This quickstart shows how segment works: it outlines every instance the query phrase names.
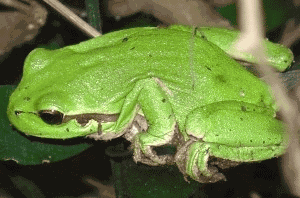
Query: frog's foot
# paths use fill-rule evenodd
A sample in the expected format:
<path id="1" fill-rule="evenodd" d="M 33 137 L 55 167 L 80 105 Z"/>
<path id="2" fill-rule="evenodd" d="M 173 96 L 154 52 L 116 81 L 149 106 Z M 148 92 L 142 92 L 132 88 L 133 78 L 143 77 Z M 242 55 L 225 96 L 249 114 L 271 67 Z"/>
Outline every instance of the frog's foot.
<path id="1" fill-rule="evenodd" d="M 155 166 L 167 164 L 174 164 L 174 156 L 166 155 L 158 155 L 153 149 L 158 146 L 163 146 L 168 144 L 172 144 L 175 139 L 175 133 L 178 137 L 178 126 L 176 125 L 174 130 L 160 138 L 150 135 L 147 131 L 149 127 L 147 122 L 144 116 L 137 114 L 135 118 L 132 123 L 131 127 L 129 127 L 124 135 L 125 138 L 132 143 L 131 148 L 134 152 L 134 158 L 133 156 L 135 162 L 140 162 L 148 165 Z"/>
<path id="2" fill-rule="evenodd" d="M 187 180 L 187 176 L 189 176 L 195 180 L 201 183 L 212 183 L 216 182 L 220 180 L 226 180 L 225 176 L 221 173 L 219 173 L 217 168 L 213 166 L 208 166 L 210 144 L 202 142 L 193 138 L 192 138 L 181 147 L 178 151 L 175 156 L 175 161 L 179 169 L 185 176 L 185 180 Z"/>
<path id="3" fill-rule="evenodd" d="M 154 146 L 144 145 L 141 137 L 147 133 L 141 133 L 136 135 L 132 143 L 132 148 L 134 151 L 134 156 L 133 158 L 136 163 L 139 162 L 149 165 L 154 166 L 169 164 L 173 164 L 174 162 L 174 156 L 168 155 L 159 155 L 153 150 Z"/>
<path id="4" fill-rule="evenodd" d="M 138 134 L 147 132 L 148 126 L 146 119 L 145 120 L 144 116 L 138 114 L 133 121 L 132 125 L 127 130 L 124 136 L 128 141 L 132 142 L 131 146 L 134 151 L 134 161 L 137 162 L 141 162 L 149 165 L 156 166 L 160 164 L 166 164 L 168 160 L 169 161 L 168 157 L 164 156 L 161 158 L 157 156 L 156 152 L 151 149 L 151 146 L 145 146 L 142 152 L 140 140 L 138 136 L 140 136 Z M 143 153 L 145 152 L 146 154 Z"/>

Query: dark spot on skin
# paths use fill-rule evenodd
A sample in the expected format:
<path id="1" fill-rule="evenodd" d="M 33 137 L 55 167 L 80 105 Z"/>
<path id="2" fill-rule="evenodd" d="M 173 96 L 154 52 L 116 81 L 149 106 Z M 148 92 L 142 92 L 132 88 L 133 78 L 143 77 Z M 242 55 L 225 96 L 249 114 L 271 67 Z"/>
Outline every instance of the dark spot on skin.
<path id="1" fill-rule="evenodd" d="M 211 68 L 210 68 L 206 66 L 205 65 L 206 69 L 211 71 Z"/>
<path id="2" fill-rule="evenodd" d="M 241 106 L 241 111 L 246 111 L 247 109 L 247 107 L 245 106 Z"/>
<path id="3" fill-rule="evenodd" d="M 101 135 L 102 133 L 102 125 L 99 123 L 97 131 L 98 135 Z M 91 130 L 91 132 L 92 132 L 92 131 Z"/>
<path id="4" fill-rule="evenodd" d="M 260 102 L 262 102 L 263 104 L 264 100 L 264 96 L 262 95 L 261 94 L 260 99 L 261 97 Z"/>
<path id="5" fill-rule="evenodd" d="M 169 115 L 168 119 L 169 117 L 169 120 L 172 116 L 173 115 Z"/>
<path id="6" fill-rule="evenodd" d="M 25 97 L 24 100 L 26 101 L 30 101 L 32 99 L 29 97 Z"/>
<path id="7" fill-rule="evenodd" d="M 149 57 L 152 58 L 152 56 L 153 55 L 149 54 Z"/>
<path id="8" fill-rule="evenodd" d="M 214 136 L 218 137 L 220 135 L 217 134 Z"/>
<path id="9" fill-rule="evenodd" d="M 263 141 L 263 144 L 265 144 L 265 141 Z"/>
<path id="10" fill-rule="evenodd" d="M 251 143 L 254 141 L 250 140 Z"/>
<path id="11" fill-rule="evenodd" d="M 163 100 L 162 98 L 162 102 L 165 103 L 166 101 L 165 97 Z"/>
<path id="12" fill-rule="evenodd" d="M 69 132 L 69 128 L 66 128 L 66 131 Z"/>
<path id="13" fill-rule="evenodd" d="M 17 116 L 21 113 L 24 113 L 21 111 L 15 111 L 15 115 Z"/>
<path id="14" fill-rule="evenodd" d="M 135 47 L 133 47 L 129 50 L 131 50 L 135 49 Z"/>
<path id="15" fill-rule="evenodd" d="M 241 121 L 243 121 L 243 118 L 240 118 Z"/>
<path id="16" fill-rule="evenodd" d="M 124 38 L 123 38 L 122 42 L 127 42 L 128 40 L 128 38 L 126 37 Z"/>
<path id="17" fill-rule="evenodd" d="M 226 83 L 226 77 L 225 79 L 224 75 L 217 75 L 216 78 L 216 80 L 222 83 Z"/>
<path id="18" fill-rule="evenodd" d="M 24 88 L 24 89 L 28 89 L 30 87 L 27 86 L 25 87 Z"/>
<path id="19" fill-rule="evenodd" d="M 206 37 L 202 35 L 201 37 L 202 39 L 206 39 Z"/>

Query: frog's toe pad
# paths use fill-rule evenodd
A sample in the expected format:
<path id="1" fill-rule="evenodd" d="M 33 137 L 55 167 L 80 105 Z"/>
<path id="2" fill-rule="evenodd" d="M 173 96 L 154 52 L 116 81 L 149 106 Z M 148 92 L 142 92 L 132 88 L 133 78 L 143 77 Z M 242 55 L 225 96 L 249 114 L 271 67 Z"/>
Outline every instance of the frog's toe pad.
<path id="1" fill-rule="evenodd" d="M 209 171 L 212 175 L 213 176 L 209 177 L 209 183 L 214 183 L 218 181 L 222 180 L 226 181 L 226 176 L 225 178 L 224 174 L 220 173 L 218 169 L 219 168 L 213 167 L 209 167 Z"/>
<path id="2" fill-rule="evenodd" d="M 174 161 L 172 156 L 166 155 L 162 155 L 158 156 L 151 146 L 145 146 L 144 151 L 146 152 L 144 152 L 138 147 L 134 146 L 134 158 L 133 156 L 135 163 L 140 162 L 148 165 L 155 166 L 167 164 L 171 164 Z"/>
<path id="3" fill-rule="evenodd" d="M 193 179 L 201 183 L 214 183 L 222 180 L 226 181 L 226 177 L 221 173 L 220 173 L 216 167 L 210 167 L 208 168 L 211 175 L 212 176 L 206 176 L 202 175 L 199 171 L 195 171 L 194 174 L 194 175 L 198 175 L 196 176 L 194 176 Z"/>

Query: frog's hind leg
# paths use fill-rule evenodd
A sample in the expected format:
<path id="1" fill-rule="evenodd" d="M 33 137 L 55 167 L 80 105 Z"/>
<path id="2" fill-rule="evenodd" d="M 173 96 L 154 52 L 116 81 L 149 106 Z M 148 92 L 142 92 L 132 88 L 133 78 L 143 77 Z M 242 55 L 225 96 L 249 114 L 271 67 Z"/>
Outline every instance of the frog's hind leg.
<path id="1" fill-rule="evenodd" d="M 200 182 L 214 182 L 225 178 L 215 167 L 211 167 L 212 163 L 207 164 L 210 156 L 229 161 L 233 161 L 235 163 L 227 163 L 227 167 L 231 167 L 239 163 L 244 162 L 259 161 L 278 156 L 284 153 L 285 145 L 283 142 L 284 126 L 280 121 L 274 118 L 274 110 L 266 107 L 239 101 L 223 101 L 206 105 L 195 109 L 187 115 L 186 124 L 186 132 L 190 139 L 180 148 L 175 156 L 176 163 L 181 171 L 185 174 Z M 213 164 L 223 168 L 227 168 L 221 163 Z"/>

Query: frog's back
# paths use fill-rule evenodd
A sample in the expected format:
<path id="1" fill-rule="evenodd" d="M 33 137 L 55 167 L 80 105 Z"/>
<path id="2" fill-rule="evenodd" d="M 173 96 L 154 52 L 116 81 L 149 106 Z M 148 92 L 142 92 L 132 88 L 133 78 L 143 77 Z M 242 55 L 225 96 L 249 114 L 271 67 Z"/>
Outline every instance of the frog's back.
<path id="1" fill-rule="evenodd" d="M 52 86 L 53 91 L 60 90 L 72 89 L 77 91 L 69 91 L 68 93 L 78 93 L 80 98 L 85 94 L 92 98 L 99 104 L 103 104 L 103 101 L 112 100 L 113 97 L 116 100 L 123 98 L 130 92 L 137 81 L 143 79 L 153 77 L 159 79 L 165 88 L 169 89 L 168 96 L 174 107 L 174 113 L 184 115 L 194 108 L 213 102 L 225 100 L 235 100 L 250 101 L 256 100 L 255 103 L 259 103 L 263 100 L 271 104 L 271 98 L 266 98 L 267 89 L 251 74 L 246 71 L 235 61 L 226 55 L 220 48 L 201 37 L 193 34 L 192 28 L 188 29 L 172 28 L 174 29 L 160 28 L 135 28 L 108 34 L 102 37 L 92 39 L 74 46 L 69 46 L 61 49 L 52 55 L 44 54 L 43 57 L 51 57 L 51 60 L 44 60 L 45 64 L 52 65 L 40 71 L 40 77 L 43 81 L 50 80 L 47 84 Z M 40 66 L 42 64 L 32 64 Z M 90 105 L 94 101 L 89 101 Z M 43 85 L 40 89 L 44 89 Z"/>
<path id="2" fill-rule="evenodd" d="M 108 79 L 110 75 L 115 77 L 112 80 L 118 79 L 117 82 L 110 82 L 117 87 L 116 90 L 129 90 L 125 87 L 132 87 L 137 80 L 154 77 L 160 80 L 164 90 L 168 89 L 167 94 L 174 108 L 176 114 L 185 118 L 186 114 L 195 108 L 210 103 L 227 100 L 232 100 L 250 102 L 254 104 L 271 106 L 274 102 L 268 90 L 267 86 L 252 74 L 247 71 L 239 64 L 218 47 L 200 36 L 193 34 L 193 28 L 182 29 L 178 28 L 169 29 L 163 28 L 143 28 L 126 30 L 122 33 L 118 33 L 111 45 L 99 48 L 95 52 L 95 62 L 101 61 L 101 75 Z"/>
<path id="3" fill-rule="evenodd" d="M 113 33 L 114 40 L 110 43 L 93 50 L 89 50 L 89 54 L 95 53 L 89 57 L 89 67 L 93 61 L 96 66 L 100 76 L 105 75 L 105 79 L 118 79 L 118 84 L 128 85 L 144 78 L 155 77 L 161 80 L 169 89 L 178 94 L 187 94 L 200 100 L 200 95 L 204 103 L 229 99 L 234 100 L 251 101 L 256 98 L 256 104 L 264 100 L 269 104 L 273 103 L 271 97 L 267 97 L 268 89 L 260 80 L 246 70 L 217 46 L 198 35 L 194 35 L 192 27 L 174 28 L 135 28 Z M 99 40 L 101 44 L 108 39 L 103 37 L 93 41 L 93 46 Z M 113 37 L 109 34 L 109 38 Z"/>
<path id="4" fill-rule="evenodd" d="M 119 87 L 115 90 L 126 90 L 126 87 L 132 87 L 137 80 L 154 77 L 160 80 L 160 84 L 169 98 L 180 125 L 184 122 L 186 115 L 191 111 L 196 108 L 210 103 L 227 100 L 231 100 L 242 101 L 264 106 L 272 106 L 274 102 L 270 94 L 266 85 L 253 75 L 247 71 L 218 47 L 200 36 L 194 35 L 192 29 L 171 29 L 147 28 L 140 31 L 127 30 L 131 33 L 129 34 L 120 33 L 121 36 L 113 42 L 110 46 L 106 46 L 96 50 L 99 57 L 96 59 L 101 60 L 101 67 L 107 76 L 117 76 L 118 81 L 113 86 Z"/>
<path id="5" fill-rule="evenodd" d="M 70 46 L 63 48 L 60 54 L 54 58 L 56 63 L 51 63 L 57 65 L 65 65 L 69 68 L 53 72 L 57 72 L 57 74 L 53 74 L 51 80 L 55 81 L 53 76 L 57 76 L 57 78 L 65 77 L 65 82 L 74 86 L 78 85 L 75 90 L 85 89 L 88 87 L 82 86 L 86 82 L 94 82 L 88 84 L 89 88 L 96 94 L 101 93 L 105 93 L 106 99 L 116 95 L 116 92 L 125 92 L 119 94 L 123 96 L 131 90 L 135 83 L 139 80 L 152 77 L 156 77 L 162 80 L 173 81 L 175 85 L 179 85 L 184 82 L 184 86 L 190 82 L 190 57 L 192 56 L 190 48 L 190 41 L 193 35 L 189 32 L 176 29 L 172 30 L 164 28 L 135 28 L 116 32 L 110 33 L 101 37 L 92 39 L 74 46 Z M 68 75 L 68 69 L 81 75 Z M 62 84 L 58 86 L 67 87 Z M 68 65 L 72 65 L 72 67 L 68 67 Z M 66 76 L 71 79 L 68 80 Z"/>

